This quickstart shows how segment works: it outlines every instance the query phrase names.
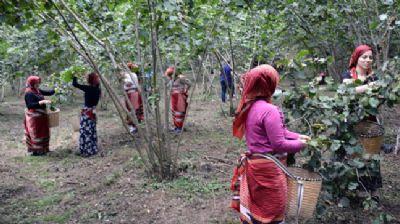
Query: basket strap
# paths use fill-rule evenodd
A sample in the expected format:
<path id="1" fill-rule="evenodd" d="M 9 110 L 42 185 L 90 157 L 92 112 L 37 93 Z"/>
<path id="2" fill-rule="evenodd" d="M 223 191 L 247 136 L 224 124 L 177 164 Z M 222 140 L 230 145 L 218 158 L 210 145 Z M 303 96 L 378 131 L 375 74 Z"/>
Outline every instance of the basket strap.
<path id="1" fill-rule="evenodd" d="M 302 181 L 298 180 L 297 181 L 297 185 L 298 183 L 297 190 L 297 206 L 296 219 L 296 223 L 299 223 L 300 212 L 301 210 L 302 204 L 304 193 L 304 185 Z"/>
<path id="2" fill-rule="evenodd" d="M 253 154 L 253 155 L 262 157 L 266 159 L 272 160 L 287 176 L 295 180 L 296 180 L 297 186 L 297 204 L 296 219 L 296 223 L 299 223 L 300 212 L 301 210 L 304 193 L 304 185 L 302 181 L 297 177 L 291 173 L 289 171 L 286 166 L 281 163 L 278 159 L 271 155 L 265 154 L 261 154 L 255 153 L 257 154 Z"/>
<path id="3" fill-rule="evenodd" d="M 267 154 L 260 154 L 256 153 L 251 155 L 258 156 L 263 157 L 263 158 L 271 160 L 288 176 L 293 179 L 298 180 L 298 177 L 297 177 L 290 173 L 286 166 L 281 163 L 277 158 L 271 155 Z"/>

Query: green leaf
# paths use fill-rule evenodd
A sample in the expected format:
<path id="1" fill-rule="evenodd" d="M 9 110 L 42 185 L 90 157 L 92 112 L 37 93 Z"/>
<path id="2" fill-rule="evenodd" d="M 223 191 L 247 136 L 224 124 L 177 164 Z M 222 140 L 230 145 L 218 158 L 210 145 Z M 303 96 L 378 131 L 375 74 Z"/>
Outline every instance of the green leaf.
<path id="1" fill-rule="evenodd" d="M 360 86 L 358 85 L 363 85 L 363 81 L 359 80 L 361 79 L 356 79 L 354 82 L 355 85 Z"/>
<path id="2" fill-rule="evenodd" d="M 374 108 L 377 108 L 380 102 L 375 98 L 370 98 L 369 101 L 369 105 Z"/>
<path id="3" fill-rule="evenodd" d="M 65 71 L 67 72 L 62 72 L 61 75 L 61 80 L 66 83 L 71 82 L 73 78 L 73 75 L 71 71 Z"/>
<path id="4" fill-rule="evenodd" d="M 330 150 L 334 152 L 338 150 L 341 146 L 341 145 L 340 141 L 336 140 L 334 140 L 331 145 L 330 148 Z"/>
<path id="5" fill-rule="evenodd" d="M 314 139 L 312 139 L 312 140 L 308 142 L 308 145 L 315 147 L 318 147 L 319 145 L 318 141 Z"/>
<path id="6" fill-rule="evenodd" d="M 374 30 L 378 27 L 379 23 L 378 21 L 372 21 L 374 22 L 370 23 L 369 28 L 370 30 Z"/>
<path id="7" fill-rule="evenodd" d="M 301 50 L 301 51 L 297 53 L 296 58 L 298 60 L 300 60 L 304 58 L 305 56 L 310 54 L 310 51 L 306 49 L 305 49 Z"/>
<path id="8" fill-rule="evenodd" d="M 357 168 L 362 168 L 366 165 L 358 159 L 355 159 L 351 161 L 350 160 L 349 164 Z"/>
<path id="9" fill-rule="evenodd" d="M 357 189 L 357 188 L 359 184 L 356 182 L 350 182 L 348 186 L 349 191 L 350 190 L 354 190 Z"/>

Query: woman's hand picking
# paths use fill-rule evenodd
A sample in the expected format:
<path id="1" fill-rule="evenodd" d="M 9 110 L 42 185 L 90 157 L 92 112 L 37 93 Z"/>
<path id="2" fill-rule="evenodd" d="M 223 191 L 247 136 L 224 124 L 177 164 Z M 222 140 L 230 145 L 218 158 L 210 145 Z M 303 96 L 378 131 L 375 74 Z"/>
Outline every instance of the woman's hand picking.
<path id="1" fill-rule="evenodd" d="M 311 139 L 312 138 L 306 135 L 300 135 L 299 138 L 301 140 L 310 141 Z"/>
<path id="2" fill-rule="evenodd" d="M 51 101 L 49 100 L 43 100 L 39 101 L 40 106 L 41 105 L 46 104 L 51 104 Z"/>
<path id="3" fill-rule="evenodd" d="M 303 139 L 299 139 L 299 141 L 303 143 L 305 145 L 307 145 L 307 140 Z"/>

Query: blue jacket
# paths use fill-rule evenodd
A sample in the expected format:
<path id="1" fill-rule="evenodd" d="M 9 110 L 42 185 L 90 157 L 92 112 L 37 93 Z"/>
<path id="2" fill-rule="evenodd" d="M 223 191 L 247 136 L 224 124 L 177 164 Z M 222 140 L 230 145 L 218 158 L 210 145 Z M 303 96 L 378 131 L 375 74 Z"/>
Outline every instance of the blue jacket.
<path id="1" fill-rule="evenodd" d="M 230 85 L 232 82 L 232 76 L 231 72 L 232 70 L 228 64 L 225 64 L 223 67 L 223 68 L 220 74 L 220 81 L 227 81 Z"/>

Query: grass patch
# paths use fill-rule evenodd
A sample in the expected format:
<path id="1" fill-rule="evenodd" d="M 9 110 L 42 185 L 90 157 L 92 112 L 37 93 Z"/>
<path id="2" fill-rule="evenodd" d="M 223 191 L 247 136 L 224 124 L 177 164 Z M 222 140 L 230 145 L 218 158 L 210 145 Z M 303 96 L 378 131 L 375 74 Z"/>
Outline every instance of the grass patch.
<path id="1" fill-rule="evenodd" d="M 61 214 L 50 214 L 43 217 L 42 220 L 45 222 L 53 223 L 57 223 L 62 224 L 67 222 L 70 218 L 73 212 L 73 210 L 70 210 Z"/>
<path id="2" fill-rule="evenodd" d="M 144 187 L 148 186 L 156 190 L 159 189 L 164 189 L 165 191 L 169 191 L 178 194 L 182 197 L 186 199 L 190 200 L 196 197 L 207 197 L 213 195 L 217 193 L 225 192 L 228 188 L 225 182 L 223 183 L 219 182 L 216 180 L 205 180 L 201 178 L 190 176 L 182 176 L 178 178 L 171 181 L 144 183 Z"/>
<path id="3" fill-rule="evenodd" d="M 61 202 L 62 198 L 62 196 L 58 194 L 54 194 L 52 195 L 46 196 L 38 200 L 34 201 L 33 201 L 32 205 L 37 209 L 43 209 L 47 207 L 55 205 Z"/>
<path id="4" fill-rule="evenodd" d="M 51 191 L 55 189 L 56 187 L 56 183 L 54 179 L 40 179 L 39 182 L 40 187 L 45 190 L 47 191 Z"/>
<path id="5" fill-rule="evenodd" d="M 109 186 L 113 184 L 121 177 L 121 173 L 119 172 L 113 172 L 112 174 L 107 176 L 105 182 L 103 183 L 107 186 Z"/>
<path id="6" fill-rule="evenodd" d="M 29 165 L 34 168 L 39 168 L 41 167 L 45 164 L 49 162 L 49 158 L 46 156 L 17 156 L 19 157 L 14 157 L 14 161 L 19 163 L 23 163 Z"/>
<path id="7" fill-rule="evenodd" d="M 5 220 L 12 220 L 12 222 L 5 222 L 8 223 L 44 223 L 46 216 L 35 217 L 36 212 L 41 212 L 42 214 L 50 208 L 56 206 L 61 202 L 62 198 L 61 194 L 54 194 L 52 195 L 44 196 L 44 197 L 25 200 L 17 199 L 7 204 L 0 210 L 0 214 L 2 215 Z M 66 223 L 62 220 L 67 220 L 70 214 L 68 215 L 64 213 L 60 215 L 49 215 L 48 219 L 49 219 L 48 223 Z M 60 222 L 56 221 L 59 220 Z"/>

